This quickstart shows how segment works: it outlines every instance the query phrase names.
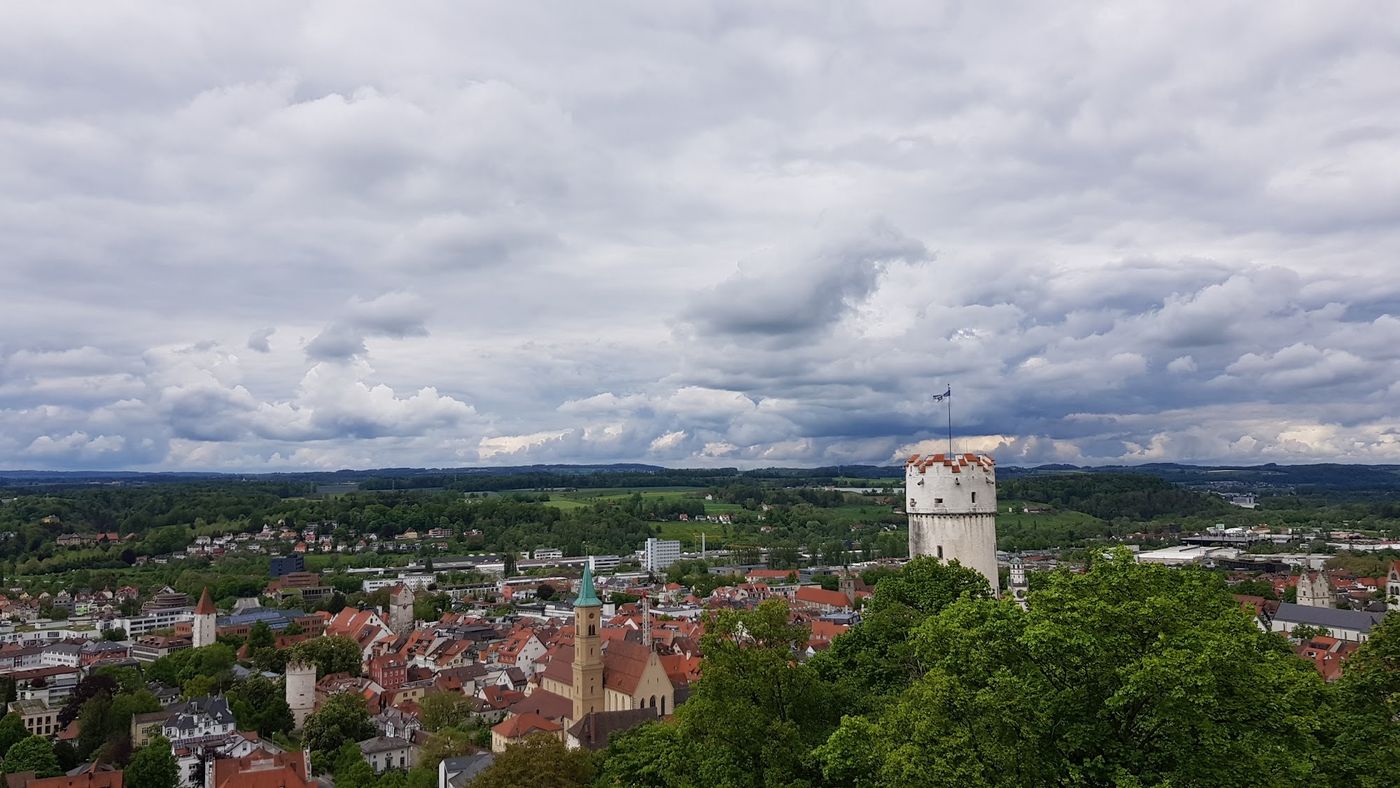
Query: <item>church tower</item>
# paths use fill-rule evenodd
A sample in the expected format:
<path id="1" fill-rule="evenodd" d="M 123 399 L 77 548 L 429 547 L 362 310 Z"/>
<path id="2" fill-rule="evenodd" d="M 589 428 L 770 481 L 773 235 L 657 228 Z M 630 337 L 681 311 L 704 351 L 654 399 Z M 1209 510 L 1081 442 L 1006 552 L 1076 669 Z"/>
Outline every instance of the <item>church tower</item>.
<path id="1" fill-rule="evenodd" d="M 1297 588 L 1297 604 L 1304 606 L 1331 608 L 1335 606 L 1331 591 L 1325 573 L 1319 571 L 1315 577 L 1305 569 L 1298 579 Z"/>
<path id="2" fill-rule="evenodd" d="M 1012 597 L 1023 610 L 1028 610 L 1028 583 L 1024 566 L 1023 560 L 1019 555 L 1010 560 L 1009 583 L 1009 590 Z"/>
<path id="3" fill-rule="evenodd" d="M 213 644 L 217 641 L 216 626 L 217 610 L 213 603 L 206 585 L 203 590 L 194 613 L 192 629 L 192 647 L 199 648 Z"/>
<path id="4" fill-rule="evenodd" d="M 995 516 L 997 503 L 994 460 L 988 456 L 968 453 L 954 454 L 913 455 L 906 461 L 906 512 L 909 518 L 909 556 L 932 556 L 944 561 L 958 560 L 962 565 L 978 571 L 986 577 L 993 593 L 999 595 Z"/>
<path id="5" fill-rule="evenodd" d="M 601 616 L 602 604 L 596 593 L 593 582 L 591 567 L 585 563 L 579 592 L 575 602 L 575 622 L 574 659 L 572 667 L 572 721 L 577 722 L 590 712 L 604 710 L 604 673 L 601 636 Z"/>

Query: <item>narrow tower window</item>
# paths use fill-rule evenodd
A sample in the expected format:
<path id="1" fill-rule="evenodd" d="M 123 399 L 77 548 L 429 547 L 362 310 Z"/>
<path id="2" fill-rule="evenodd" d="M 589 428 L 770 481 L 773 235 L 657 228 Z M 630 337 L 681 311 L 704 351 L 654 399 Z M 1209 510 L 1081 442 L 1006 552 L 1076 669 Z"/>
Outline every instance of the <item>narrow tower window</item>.
<path id="1" fill-rule="evenodd" d="M 940 544 L 937 548 L 937 555 L 938 559 L 943 560 L 943 548 Z"/>
<path id="2" fill-rule="evenodd" d="M 977 494 L 974 490 L 971 494 L 971 501 L 974 505 L 975 504 L 977 499 Z"/>

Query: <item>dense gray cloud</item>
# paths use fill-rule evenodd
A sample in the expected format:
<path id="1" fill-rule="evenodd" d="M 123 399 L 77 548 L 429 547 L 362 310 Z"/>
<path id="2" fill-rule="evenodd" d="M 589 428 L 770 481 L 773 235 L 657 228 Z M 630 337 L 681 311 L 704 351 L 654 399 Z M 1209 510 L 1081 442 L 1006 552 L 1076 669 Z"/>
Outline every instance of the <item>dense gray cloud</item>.
<path id="1" fill-rule="evenodd" d="M 960 442 L 1011 462 L 1400 461 L 1400 152 L 1400 16 L 1355 2 L 1258 10 L 1254 5 L 908 3 L 719 5 L 546 5 L 263 3 L 180 8 L 140 2 L 85 8 L 83 25 L 51 3 L 11 8 L 0 37 L 0 466 L 268 469 L 617 460 L 716 465 L 879 462 L 941 445 L 942 413 L 928 396 L 951 383 Z"/>

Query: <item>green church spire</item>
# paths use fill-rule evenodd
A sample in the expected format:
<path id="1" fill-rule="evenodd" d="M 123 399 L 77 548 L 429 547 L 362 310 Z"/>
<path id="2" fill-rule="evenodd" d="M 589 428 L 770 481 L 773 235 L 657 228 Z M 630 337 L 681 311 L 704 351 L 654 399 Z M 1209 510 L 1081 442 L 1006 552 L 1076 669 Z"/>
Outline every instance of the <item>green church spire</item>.
<path id="1" fill-rule="evenodd" d="M 585 564 L 578 595 L 574 603 L 574 607 L 589 606 L 601 606 L 601 602 L 597 596 L 594 586 L 591 567 L 591 562 L 586 562 Z"/>

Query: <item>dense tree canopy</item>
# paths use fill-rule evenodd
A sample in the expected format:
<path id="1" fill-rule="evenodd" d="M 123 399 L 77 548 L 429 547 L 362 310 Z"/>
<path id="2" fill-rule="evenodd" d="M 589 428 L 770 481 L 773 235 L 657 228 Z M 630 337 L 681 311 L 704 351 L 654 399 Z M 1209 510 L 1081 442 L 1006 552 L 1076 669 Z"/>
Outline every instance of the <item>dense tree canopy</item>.
<path id="1" fill-rule="evenodd" d="M 37 777 L 53 777 L 63 773 L 51 743 L 43 736 L 33 735 L 20 740 L 9 748 L 4 754 L 3 769 L 6 774 L 13 774 L 25 772 L 34 772 Z"/>
<path id="2" fill-rule="evenodd" d="M 533 788 L 579 788 L 590 785 L 595 772 L 592 753 L 583 749 L 567 749 L 559 739 L 547 735 L 533 735 L 499 753 L 492 765 L 478 774 L 471 784 L 473 788 L 519 788 L 524 785 Z"/>
<path id="3" fill-rule="evenodd" d="M 374 727 L 370 720 L 365 700 L 361 695 L 351 692 L 344 692 L 330 696 L 322 706 L 307 718 L 302 735 L 303 744 L 309 749 L 325 758 L 330 758 L 343 745 L 364 740 L 375 735 Z"/>
<path id="4" fill-rule="evenodd" d="M 706 633 L 704 673 L 672 720 L 642 726 L 613 739 L 600 765 L 600 784 L 616 786 L 705 786 L 1146 785 L 1393 784 L 1400 757 L 1400 617 L 1391 617 L 1352 658 L 1341 680 L 1328 686 L 1282 636 L 1261 631 L 1214 572 L 1136 564 L 1126 552 L 1097 560 L 1087 573 L 1055 572 L 1032 594 L 1030 611 L 990 597 L 984 579 L 965 568 L 920 558 L 900 572 L 881 577 L 861 623 L 805 665 L 791 658 L 801 633 L 774 602 L 753 612 L 723 612 Z"/>
<path id="5" fill-rule="evenodd" d="M 233 685 L 226 694 L 241 729 L 257 731 L 262 737 L 270 738 L 276 734 L 291 732 L 295 720 L 285 698 L 284 684 L 260 675 L 254 675 Z"/>
<path id="6" fill-rule="evenodd" d="M 125 769 L 123 783 L 126 788 L 176 788 L 179 784 L 178 764 L 172 754 L 170 742 L 162 736 L 157 735 L 147 745 L 136 752 Z"/>
<path id="7" fill-rule="evenodd" d="M 338 636 L 329 636 L 305 640 L 292 646 L 288 651 L 288 659 L 316 664 L 318 677 L 338 673 L 345 673 L 358 676 L 361 671 L 362 661 L 362 653 L 359 645 L 349 638 Z"/>
<path id="8" fill-rule="evenodd" d="M 1059 573 L 1045 589 L 1034 594 L 1028 614 L 1009 603 L 963 597 L 920 624 L 912 634 L 913 651 L 926 672 L 887 707 L 864 716 L 851 716 L 817 753 L 829 782 L 862 786 L 898 786 L 946 783 L 989 785 L 1033 785 L 1065 781 L 1098 784 L 1296 784 L 1316 777 L 1323 746 L 1317 731 L 1326 699 L 1322 681 L 1278 636 L 1261 632 L 1226 592 L 1218 576 L 1136 564 L 1126 553 L 1096 563 L 1087 574 Z"/>

